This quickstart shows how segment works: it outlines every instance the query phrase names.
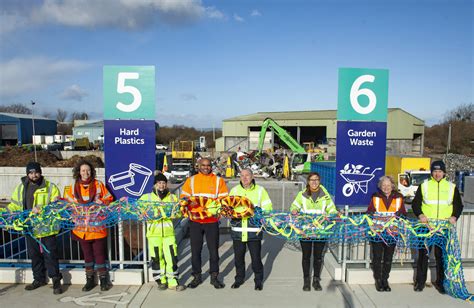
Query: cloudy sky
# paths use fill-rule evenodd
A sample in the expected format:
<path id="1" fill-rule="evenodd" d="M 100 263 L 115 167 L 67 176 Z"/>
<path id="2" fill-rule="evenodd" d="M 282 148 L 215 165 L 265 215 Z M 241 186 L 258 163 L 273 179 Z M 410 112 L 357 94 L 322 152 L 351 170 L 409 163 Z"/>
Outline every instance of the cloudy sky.
<path id="1" fill-rule="evenodd" d="M 225 1 L 181 0 L 0 0 L 0 104 L 25 103 L 35 100 L 41 112 L 49 111 L 54 114 L 57 108 L 89 113 L 99 119 L 102 115 L 102 69 L 104 65 L 154 65 L 156 69 L 156 100 L 157 120 L 163 125 L 181 124 L 207 128 L 221 125 L 221 120 L 239 115 L 267 111 L 336 109 L 337 102 L 338 67 L 389 68 L 389 106 L 402 108 L 431 124 L 438 122 L 447 111 L 458 105 L 473 102 L 473 0 L 273 0 L 229 0 Z"/>

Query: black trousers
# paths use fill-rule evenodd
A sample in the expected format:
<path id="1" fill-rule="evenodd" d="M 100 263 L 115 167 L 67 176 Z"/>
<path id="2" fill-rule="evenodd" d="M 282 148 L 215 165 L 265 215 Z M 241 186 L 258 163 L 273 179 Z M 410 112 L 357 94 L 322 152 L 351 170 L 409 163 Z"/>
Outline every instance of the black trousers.
<path id="1" fill-rule="evenodd" d="M 392 265 L 392 262 L 395 249 L 395 245 L 388 245 L 382 242 L 371 242 L 373 255 L 372 263 L 372 267 L 374 276 L 374 279 L 379 280 L 388 280 Z"/>
<path id="2" fill-rule="evenodd" d="M 314 279 L 320 280 L 320 278 L 322 267 L 324 255 L 323 255 L 326 244 L 326 242 L 322 242 L 314 241 L 316 242 L 306 241 L 300 241 L 301 246 L 302 250 L 302 265 L 304 278 L 310 278 L 310 262 L 312 253 L 313 251 L 313 261 Z"/>
<path id="3" fill-rule="evenodd" d="M 424 284 L 427 280 L 427 276 L 429 257 L 429 252 L 424 248 L 418 250 L 418 256 L 416 274 L 416 282 Z M 445 278 L 444 273 L 444 268 L 442 250 L 439 246 L 435 246 L 434 249 L 434 253 L 436 261 L 436 271 L 437 277 L 436 281 L 438 284 L 442 284 Z M 429 247 L 430 251 L 433 247 Z"/>
<path id="4" fill-rule="evenodd" d="M 261 258 L 261 240 L 256 240 L 247 242 L 243 242 L 239 240 L 233 240 L 233 245 L 236 271 L 235 282 L 243 283 L 245 279 L 245 258 L 246 248 L 248 247 L 250 253 L 251 259 L 252 269 L 254 273 L 254 279 L 255 283 L 263 283 L 264 272 L 263 265 Z"/>
<path id="5" fill-rule="evenodd" d="M 210 273 L 219 273 L 219 257 L 218 253 L 219 241 L 219 229 L 218 222 L 214 223 L 202 224 L 196 222 L 190 221 L 190 236 L 192 259 L 192 275 L 201 274 L 202 270 L 202 260 L 201 256 L 204 236 L 206 237 L 206 242 L 208 247 L 210 262 Z"/>
<path id="6" fill-rule="evenodd" d="M 61 276 L 60 275 L 58 257 L 56 235 L 41 238 L 36 240 L 28 235 L 24 237 L 26 237 L 28 254 L 32 261 L 33 279 L 41 282 L 46 281 L 46 269 L 48 273 L 48 277 L 52 278 Z M 49 251 L 49 253 L 43 250 L 40 246 L 37 240 L 41 242 Z"/>

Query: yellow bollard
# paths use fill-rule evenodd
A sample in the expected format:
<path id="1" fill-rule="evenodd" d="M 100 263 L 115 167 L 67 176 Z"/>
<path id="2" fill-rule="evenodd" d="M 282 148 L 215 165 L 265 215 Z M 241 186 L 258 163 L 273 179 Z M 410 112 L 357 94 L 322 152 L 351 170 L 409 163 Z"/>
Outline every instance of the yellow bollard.
<path id="1" fill-rule="evenodd" d="M 162 173 L 164 173 L 168 171 L 168 166 L 167 157 L 165 154 L 163 164 Z"/>
<path id="2" fill-rule="evenodd" d="M 234 177 L 234 169 L 231 162 L 231 158 L 229 156 L 227 160 L 226 172 L 226 176 L 227 178 L 231 178 Z"/>
<path id="3" fill-rule="evenodd" d="M 285 157 L 283 169 L 283 177 L 289 179 L 290 177 L 290 175 L 289 160 L 288 156 L 285 155 Z"/>

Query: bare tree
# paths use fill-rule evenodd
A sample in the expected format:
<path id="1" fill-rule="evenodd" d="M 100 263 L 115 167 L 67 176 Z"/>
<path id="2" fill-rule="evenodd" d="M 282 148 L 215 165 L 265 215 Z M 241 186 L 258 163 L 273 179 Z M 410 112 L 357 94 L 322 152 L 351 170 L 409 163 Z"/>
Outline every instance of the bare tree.
<path id="1" fill-rule="evenodd" d="M 43 113 L 42 111 L 42 116 L 46 118 L 50 119 L 52 114 L 50 114 L 52 113 L 48 111 L 44 111 Z"/>
<path id="2" fill-rule="evenodd" d="M 32 110 L 26 106 L 27 105 L 16 103 L 18 104 L 13 104 L 2 106 L 0 106 L 0 112 L 16 113 L 21 114 L 32 114 Z"/>
<path id="3" fill-rule="evenodd" d="M 72 121 L 77 120 L 88 120 L 89 118 L 88 114 L 85 112 L 73 112 L 71 115 L 71 119 Z"/>
<path id="4" fill-rule="evenodd" d="M 474 122 L 474 106 L 473 102 L 468 104 L 463 104 L 457 107 L 451 111 L 447 114 L 444 120 L 444 123 L 456 122 L 457 121 L 470 122 Z"/>
<path id="5" fill-rule="evenodd" d="M 56 120 L 61 123 L 66 121 L 65 120 L 67 119 L 68 113 L 67 111 L 60 108 L 58 108 L 56 114 Z"/>

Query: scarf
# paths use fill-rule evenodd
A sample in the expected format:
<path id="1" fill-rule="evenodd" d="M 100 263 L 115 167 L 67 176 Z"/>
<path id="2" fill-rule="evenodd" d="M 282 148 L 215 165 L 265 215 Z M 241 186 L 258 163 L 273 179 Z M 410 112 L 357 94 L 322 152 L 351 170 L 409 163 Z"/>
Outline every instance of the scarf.
<path id="1" fill-rule="evenodd" d="M 161 200 L 162 200 L 168 195 L 169 191 L 170 190 L 166 189 L 162 191 L 156 190 L 156 193 L 160 199 Z"/>
<path id="2" fill-rule="evenodd" d="M 78 203 L 85 204 L 89 203 L 94 201 L 96 196 L 96 186 L 94 182 L 94 179 L 90 178 L 88 180 L 84 181 L 80 180 L 82 179 L 76 180 L 74 187 L 74 196 Z M 89 190 L 89 198 L 86 202 L 82 197 L 81 188 L 81 184 L 83 186 L 88 186 Z"/>

